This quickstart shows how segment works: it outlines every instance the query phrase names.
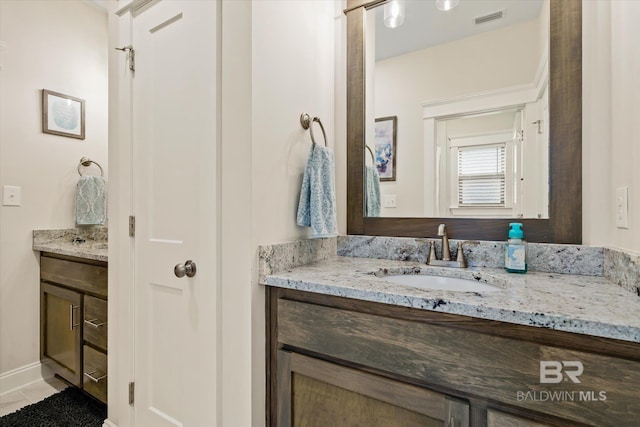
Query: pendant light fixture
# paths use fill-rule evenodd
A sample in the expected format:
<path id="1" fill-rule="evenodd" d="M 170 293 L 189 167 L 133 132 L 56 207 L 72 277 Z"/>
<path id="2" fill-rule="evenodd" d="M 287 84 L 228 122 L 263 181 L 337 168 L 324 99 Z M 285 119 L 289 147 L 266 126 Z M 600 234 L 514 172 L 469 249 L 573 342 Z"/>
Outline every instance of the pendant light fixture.
<path id="1" fill-rule="evenodd" d="M 438 10 L 443 11 L 448 11 L 454 8 L 459 4 L 459 0 L 436 0 L 436 6 Z"/>
<path id="2" fill-rule="evenodd" d="M 405 16 L 405 0 L 391 0 L 384 5 L 384 25 L 389 28 L 394 28 L 398 27 L 403 24 Z"/>

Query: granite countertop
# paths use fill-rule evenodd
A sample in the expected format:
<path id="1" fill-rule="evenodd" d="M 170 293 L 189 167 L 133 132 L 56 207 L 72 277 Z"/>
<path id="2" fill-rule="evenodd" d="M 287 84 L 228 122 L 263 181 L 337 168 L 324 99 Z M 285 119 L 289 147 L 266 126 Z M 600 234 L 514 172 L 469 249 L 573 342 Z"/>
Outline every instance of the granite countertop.
<path id="1" fill-rule="evenodd" d="M 261 282 L 266 285 L 389 304 L 539 327 L 640 343 L 640 299 L 636 295 L 601 276 L 588 276 L 535 272 L 524 274 L 510 274 L 501 269 L 491 268 L 454 269 L 442 267 L 433 267 L 417 262 L 347 257 L 338 257 L 266 275 Z M 434 275 L 467 278 L 494 285 L 503 289 L 493 292 L 458 292 L 434 290 L 424 290 L 396 284 L 383 280 L 386 274 L 417 274 Z"/>
<path id="2" fill-rule="evenodd" d="M 50 230 L 33 230 L 33 250 L 83 258 L 93 260 L 108 262 L 107 230 L 103 227 L 85 229 L 81 228 L 72 229 Z M 85 241 L 81 243 L 75 243 L 74 238 L 79 238 Z"/>

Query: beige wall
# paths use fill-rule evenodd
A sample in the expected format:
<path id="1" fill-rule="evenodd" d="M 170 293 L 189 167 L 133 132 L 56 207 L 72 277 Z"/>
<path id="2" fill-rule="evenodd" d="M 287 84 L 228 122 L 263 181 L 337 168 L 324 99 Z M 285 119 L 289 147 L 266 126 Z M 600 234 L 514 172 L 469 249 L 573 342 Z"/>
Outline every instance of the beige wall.
<path id="1" fill-rule="evenodd" d="M 584 198 L 583 215 L 584 243 L 592 245 L 611 246 L 640 253 L 640 139 L 640 128 L 637 121 L 640 116 L 640 86 L 637 79 L 640 74 L 640 55 L 636 44 L 640 37 L 640 27 L 636 24 L 640 18 L 640 2 L 623 0 L 612 2 L 599 0 L 583 2 L 583 191 Z M 622 186 L 629 186 L 629 229 L 618 229 L 615 223 L 615 190 Z"/>
<path id="2" fill-rule="evenodd" d="M 381 194 L 396 194 L 397 208 L 382 208 L 382 216 L 424 216 L 424 131 L 422 102 L 467 95 L 514 86 L 533 83 L 540 60 L 539 33 L 539 23 L 537 19 L 519 24 L 377 62 L 375 72 L 375 117 L 398 116 L 397 152 L 397 176 L 395 182 L 381 182 Z M 495 70 L 509 70 L 504 74 Z"/>
<path id="3" fill-rule="evenodd" d="M 328 135 L 328 145 L 334 148 L 334 78 L 333 17 L 334 7 L 332 1 L 272 1 L 262 2 L 253 3 L 253 42 L 252 103 L 254 206 L 256 217 L 254 232 L 257 243 L 277 243 L 309 236 L 310 229 L 296 226 L 295 219 L 302 177 L 311 146 L 310 134 L 300 126 L 299 117 L 301 112 L 320 117 Z M 318 143 L 322 143 L 322 133 L 315 123 L 314 134 Z"/>
<path id="4" fill-rule="evenodd" d="M 252 267 L 256 261 L 252 244 L 252 173 L 252 127 L 247 121 L 247 111 L 251 111 L 252 83 L 252 3 L 248 1 L 222 1 L 222 48 L 221 93 L 222 97 L 221 114 L 221 157 L 222 161 L 221 182 L 221 253 L 221 337 L 221 365 L 219 375 L 222 380 L 220 398 L 221 425 L 259 425 L 264 419 L 264 405 L 260 406 L 257 402 L 264 401 L 264 363 L 257 358 L 261 342 L 257 330 L 253 338 L 253 312 L 264 313 L 264 308 L 258 302 L 262 290 L 253 283 Z"/>
<path id="5" fill-rule="evenodd" d="M 74 194 L 78 176 L 76 169 L 80 157 L 88 156 L 107 169 L 107 19 L 105 13 L 80 1 L 0 1 L 0 41 L 5 44 L 0 50 L 0 185 L 22 186 L 22 207 L 0 206 L 0 374 L 39 361 L 39 267 L 37 254 L 31 250 L 33 229 L 66 228 L 74 226 Z M 41 88 L 83 98 L 86 102 L 86 140 L 81 140 L 41 133 Z"/>
<path id="6" fill-rule="evenodd" d="M 629 186 L 629 229 L 618 229 L 615 225 L 615 202 L 608 207 L 614 210 L 613 219 L 609 225 L 612 236 L 611 245 L 618 247 L 640 252 L 640 163 L 640 129 L 638 121 L 640 117 L 640 52 L 637 47 L 640 36 L 640 3 L 636 1 L 611 1 L 611 83 L 612 108 L 611 113 L 611 183 L 610 192 L 615 196 L 615 188 Z"/>
<path id="7" fill-rule="evenodd" d="M 329 147 L 335 148 L 334 99 L 334 27 L 335 3 L 331 1 L 286 1 L 260 1 L 252 3 L 251 145 L 252 242 L 253 250 L 251 257 L 255 267 L 258 245 L 290 241 L 308 237 L 311 229 L 295 225 L 296 213 L 303 173 L 311 146 L 309 131 L 303 130 L 298 120 L 302 112 L 320 117 L 327 133 Z M 264 384 L 265 360 L 264 287 L 257 285 L 257 276 L 254 270 L 253 285 L 249 290 L 252 303 L 253 415 L 253 425 L 262 425 L 264 421 Z M 317 141 L 321 144 L 322 134 L 316 123 L 314 131 Z M 337 186 L 344 192 L 344 180 L 339 177 Z M 344 171 L 344 155 L 339 160 Z M 337 203 L 345 205 L 340 195 Z M 240 162 L 238 168 L 249 167 Z M 338 147 L 345 147 L 342 140 Z M 241 371 L 234 369 L 234 375 Z"/>

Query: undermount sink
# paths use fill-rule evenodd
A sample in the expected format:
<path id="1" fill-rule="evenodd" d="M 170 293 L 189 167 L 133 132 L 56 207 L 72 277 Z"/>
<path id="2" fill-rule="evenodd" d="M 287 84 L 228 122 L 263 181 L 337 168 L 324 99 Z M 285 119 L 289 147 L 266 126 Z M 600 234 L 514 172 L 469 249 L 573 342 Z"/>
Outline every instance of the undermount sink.
<path id="1" fill-rule="evenodd" d="M 502 290 L 499 287 L 473 280 L 458 278 L 413 274 L 407 274 L 405 275 L 393 275 L 382 277 L 385 281 L 421 289 L 454 291 L 459 292 L 492 292 Z"/>

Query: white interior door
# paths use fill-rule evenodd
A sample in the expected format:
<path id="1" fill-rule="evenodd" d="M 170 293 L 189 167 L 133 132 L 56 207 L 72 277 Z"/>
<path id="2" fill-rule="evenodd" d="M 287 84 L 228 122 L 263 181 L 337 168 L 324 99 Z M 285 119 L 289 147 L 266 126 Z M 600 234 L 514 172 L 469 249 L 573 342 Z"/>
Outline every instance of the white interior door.
<path id="1" fill-rule="evenodd" d="M 217 10 L 215 1 L 166 1 L 157 2 L 137 13 L 133 21 L 133 43 L 136 55 L 135 62 L 133 124 L 134 163 L 134 205 L 136 220 L 135 253 L 135 426 L 215 426 L 217 414 L 217 291 L 216 253 L 217 108 L 217 53 L 216 44 Z M 195 276 L 178 278 L 173 267 L 184 263 L 192 259 L 196 266 Z"/>

